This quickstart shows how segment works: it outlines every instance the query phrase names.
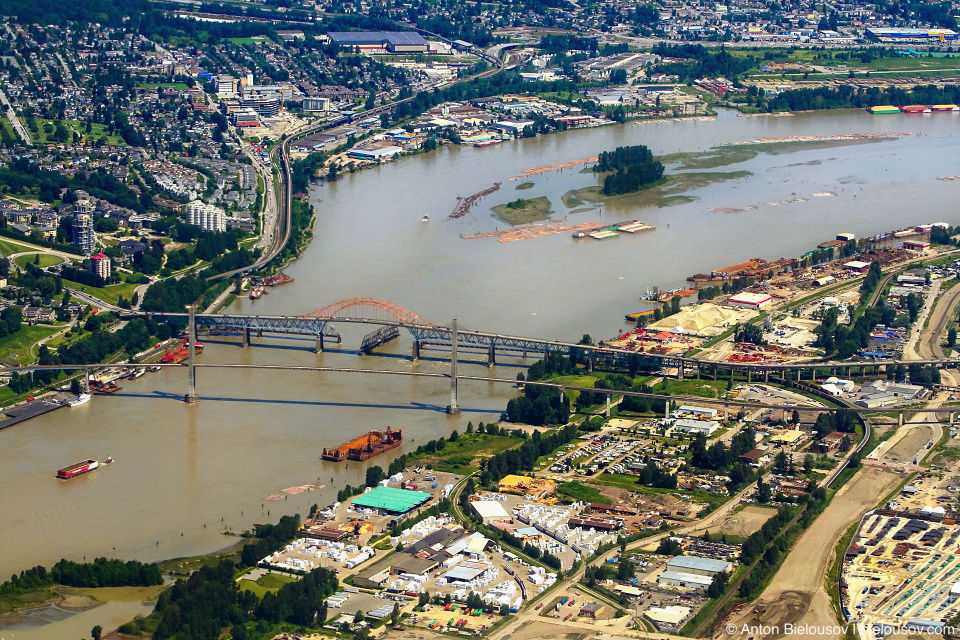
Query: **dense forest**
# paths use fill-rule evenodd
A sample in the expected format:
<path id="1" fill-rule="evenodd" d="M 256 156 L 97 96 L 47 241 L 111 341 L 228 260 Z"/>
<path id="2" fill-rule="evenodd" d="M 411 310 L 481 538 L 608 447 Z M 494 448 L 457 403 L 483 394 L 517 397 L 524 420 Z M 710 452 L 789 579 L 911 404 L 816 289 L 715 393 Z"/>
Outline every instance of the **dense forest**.
<path id="1" fill-rule="evenodd" d="M 784 91 L 769 100 L 767 107 L 769 111 L 782 111 L 813 110 L 843 108 L 864 108 L 877 105 L 942 104 L 960 103 L 960 86 L 946 86 L 942 88 L 932 85 L 915 87 L 911 92 L 895 87 L 884 89 L 875 87 L 856 89 L 850 86 L 842 86 L 836 89 L 825 87 Z"/>
<path id="2" fill-rule="evenodd" d="M 233 639 L 249 638 L 244 622 L 259 622 L 267 624 L 286 622 L 305 627 L 320 625 L 326 619 L 327 608 L 323 601 L 337 590 L 338 581 L 333 570 L 322 568 L 310 572 L 297 581 L 283 585 L 276 593 L 268 592 L 260 599 L 252 591 L 240 590 L 234 577 L 235 567 L 228 559 L 223 559 L 217 566 L 204 566 L 185 580 L 181 578 L 169 589 L 162 592 L 154 610 L 160 615 L 160 621 L 152 637 L 156 640 L 214 640 L 221 637 L 223 628 L 230 627 Z"/>
<path id="3" fill-rule="evenodd" d="M 604 177 L 602 191 L 603 195 L 616 195 L 634 192 L 640 190 L 658 182 L 663 176 L 664 167 L 653 155 L 651 151 L 644 145 L 620 147 L 611 152 L 603 152 L 599 154 L 597 163 L 592 170 L 596 172 L 611 173 Z"/>
<path id="4" fill-rule="evenodd" d="M 653 48 L 653 53 L 665 58 L 678 59 L 682 61 L 656 64 L 654 72 L 676 75 L 685 81 L 720 76 L 733 80 L 756 65 L 757 59 L 752 56 L 741 57 L 731 55 L 723 46 L 719 50 L 709 49 L 699 44 L 666 44 L 661 42 Z"/>
<path id="5" fill-rule="evenodd" d="M 161 573 L 157 566 L 134 561 L 125 561 L 97 557 L 92 563 L 77 563 L 63 559 L 56 563 L 50 571 L 40 565 L 24 571 L 0 585 L 0 596 L 17 595 L 56 584 L 74 587 L 90 587 L 149 586 L 163 584 Z"/>

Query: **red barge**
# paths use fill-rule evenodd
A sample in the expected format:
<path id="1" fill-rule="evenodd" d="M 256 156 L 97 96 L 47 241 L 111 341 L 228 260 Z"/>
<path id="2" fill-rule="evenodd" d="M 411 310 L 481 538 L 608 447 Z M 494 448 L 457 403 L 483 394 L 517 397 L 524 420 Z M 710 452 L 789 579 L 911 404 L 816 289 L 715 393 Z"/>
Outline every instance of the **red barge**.
<path id="1" fill-rule="evenodd" d="M 57 471 L 57 478 L 64 479 L 69 479 L 94 470 L 99 467 L 99 462 L 91 459 L 64 468 Z"/>

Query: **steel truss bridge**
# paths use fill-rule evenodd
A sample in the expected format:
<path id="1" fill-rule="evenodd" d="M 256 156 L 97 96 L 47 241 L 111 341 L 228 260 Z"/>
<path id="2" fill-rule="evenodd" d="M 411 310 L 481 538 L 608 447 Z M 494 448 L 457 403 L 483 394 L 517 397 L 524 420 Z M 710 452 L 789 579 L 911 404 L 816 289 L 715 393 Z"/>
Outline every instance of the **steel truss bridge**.
<path id="1" fill-rule="evenodd" d="M 418 359 L 422 348 L 429 346 L 452 348 L 456 334 L 456 348 L 486 351 L 489 365 L 495 365 L 497 351 L 515 354 L 578 354 L 587 359 L 590 366 L 597 361 L 624 361 L 638 357 L 640 366 L 675 369 L 678 377 L 712 375 L 715 380 L 718 370 L 730 370 L 747 377 L 768 380 L 770 375 L 800 380 L 805 376 L 812 379 L 825 372 L 831 375 L 848 375 L 866 369 L 895 367 L 899 365 L 929 365 L 940 369 L 956 367 L 960 362 L 948 359 L 904 361 L 891 359 L 836 362 L 830 361 L 795 363 L 736 363 L 653 353 L 642 353 L 605 346 L 582 345 L 568 342 L 515 336 L 441 326 L 426 321 L 416 314 L 395 303 L 371 298 L 355 298 L 334 303 L 309 314 L 295 316 L 195 314 L 196 325 L 214 334 L 240 334 L 244 346 L 249 344 L 252 336 L 261 337 L 265 334 L 290 334 L 316 337 L 316 352 L 322 352 L 326 342 L 341 343 L 341 338 L 334 325 L 338 323 L 369 324 L 408 330 L 413 340 L 412 357 Z M 174 324 L 188 324 L 189 316 L 185 313 L 143 312 L 121 312 L 121 318 L 149 317 Z M 377 346 L 397 336 L 395 331 L 375 331 L 364 338 L 361 353 L 369 353 Z"/>

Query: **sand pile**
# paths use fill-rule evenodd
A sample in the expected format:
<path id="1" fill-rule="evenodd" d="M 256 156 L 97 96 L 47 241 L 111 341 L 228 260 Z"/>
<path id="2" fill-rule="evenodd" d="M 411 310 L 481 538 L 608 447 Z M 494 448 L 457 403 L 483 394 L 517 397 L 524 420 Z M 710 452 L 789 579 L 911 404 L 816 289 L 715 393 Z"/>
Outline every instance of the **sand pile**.
<path id="1" fill-rule="evenodd" d="M 705 303 L 681 308 L 680 312 L 651 325 L 652 328 L 668 331 L 680 326 L 684 333 L 699 334 L 705 329 L 733 320 L 738 316 L 737 312 L 711 303 Z"/>

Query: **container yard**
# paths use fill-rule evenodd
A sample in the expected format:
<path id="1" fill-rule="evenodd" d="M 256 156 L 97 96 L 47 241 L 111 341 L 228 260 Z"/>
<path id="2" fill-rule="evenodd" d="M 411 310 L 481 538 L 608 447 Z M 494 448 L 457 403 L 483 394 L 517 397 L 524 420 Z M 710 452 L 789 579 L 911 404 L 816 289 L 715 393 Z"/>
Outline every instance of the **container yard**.
<path id="1" fill-rule="evenodd" d="M 403 429 L 391 430 L 389 426 L 385 432 L 377 431 L 371 431 L 364 435 L 342 444 L 334 448 L 324 448 L 321 457 L 325 460 L 338 462 L 349 460 L 364 461 L 400 446 L 403 437 L 402 433 Z"/>

